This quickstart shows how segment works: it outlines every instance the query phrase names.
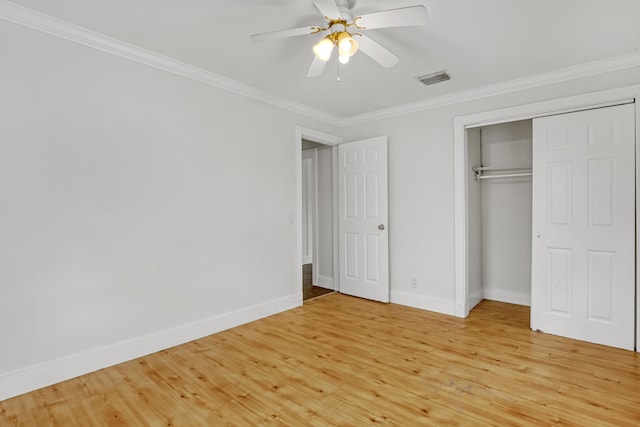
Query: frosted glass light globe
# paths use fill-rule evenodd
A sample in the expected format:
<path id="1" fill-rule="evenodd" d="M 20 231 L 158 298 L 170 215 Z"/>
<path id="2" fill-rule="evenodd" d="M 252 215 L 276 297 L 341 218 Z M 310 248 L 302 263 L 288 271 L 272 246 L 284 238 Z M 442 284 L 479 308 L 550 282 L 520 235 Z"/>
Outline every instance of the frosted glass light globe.
<path id="1" fill-rule="evenodd" d="M 330 59 L 333 49 L 334 45 L 333 41 L 326 37 L 325 37 L 313 47 L 313 51 L 317 58 L 323 61 L 327 61 Z"/>

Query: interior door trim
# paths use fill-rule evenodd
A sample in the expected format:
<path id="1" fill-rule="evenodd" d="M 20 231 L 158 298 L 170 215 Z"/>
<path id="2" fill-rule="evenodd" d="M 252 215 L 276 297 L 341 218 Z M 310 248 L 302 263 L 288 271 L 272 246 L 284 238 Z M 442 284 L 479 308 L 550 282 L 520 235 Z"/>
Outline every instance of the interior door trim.
<path id="1" fill-rule="evenodd" d="M 468 296 L 469 283 L 468 260 L 467 194 L 467 175 L 470 171 L 470 166 L 467 161 L 467 129 L 469 128 L 529 119 L 566 112 L 571 112 L 623 103 L 637 100 L 640 95 L 640 84 L 613 89 L 529 104 L 524 105 L 460 116 L 454 118 L 454 252 L 455 316 L 460 317 L 467 317 L 470 311 Z M 637 117 L 636 122 L 636 146 L 640 145 L 640 115 L 636 106 Z M 640 209 L 639 202 L 640 186 L 636 185 L 636 213 Z M 640 184 L 638 167 L 640 163 L 636 162 L 636 178 Z M 636 291 L 638 307 L 640 307 L 640 296 Z M 638 311 L 637 323 L 640 323 L 640 311 Z M 640 237 L 636 229 L 637 242 Z M 638 270 L 635 277 L 638 284 Z M 636 256 L 638 256 L 638 246 L 636 246 Z M 637 327 L 637 337 L 640 333 Z"/>

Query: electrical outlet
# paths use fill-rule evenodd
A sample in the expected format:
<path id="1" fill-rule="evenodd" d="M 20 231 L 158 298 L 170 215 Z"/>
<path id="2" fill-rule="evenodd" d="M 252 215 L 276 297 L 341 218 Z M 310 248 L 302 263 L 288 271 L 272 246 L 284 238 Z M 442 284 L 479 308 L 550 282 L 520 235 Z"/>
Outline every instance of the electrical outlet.
<path id="1" fill-rule="evenodd" d="M 413 288 L 418 288 L 417 278 L 415 276 L 411 276 L 410 279 L 410 287 Z"/>

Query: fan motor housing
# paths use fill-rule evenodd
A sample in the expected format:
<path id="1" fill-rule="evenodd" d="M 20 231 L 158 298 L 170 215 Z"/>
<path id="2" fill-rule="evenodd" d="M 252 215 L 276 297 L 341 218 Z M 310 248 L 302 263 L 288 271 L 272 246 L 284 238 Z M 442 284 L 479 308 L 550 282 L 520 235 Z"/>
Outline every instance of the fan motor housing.
<path id="1" fill-rule="evenodd" d="M 357 1 L 358 0 L 336 0 L 336 3 L 339 8 L 341 7 L 345 7 L 351 9 L 354 7 Z"/>
<path id="2" fill-rule="evenodd" d="M 353 14 L 352 9 L 355 5 L 357 0 L 336 0 L 336 4 L 339 10 L 342 15 L 342 18 L 350 22 L 353 21 Z"/>

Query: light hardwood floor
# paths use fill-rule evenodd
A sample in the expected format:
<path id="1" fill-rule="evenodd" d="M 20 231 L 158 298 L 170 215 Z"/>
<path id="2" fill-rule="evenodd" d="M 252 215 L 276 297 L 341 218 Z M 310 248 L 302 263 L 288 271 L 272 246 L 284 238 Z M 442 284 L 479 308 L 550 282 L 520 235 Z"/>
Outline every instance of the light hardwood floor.
<path id="1" fill-rule="evenodd" d="M 336 294 L 307 302 L 303 307 L 8 400 L 0 402 L 0 426 L 95 426 L 114 425 L 148 426 L 367 425 L 517 425 L 640 426 L 640 358 L 634 353 L 533 332 L 528 329 L 529 308 L 487 301 L 482 302 L 466 320 L 390 304 L 382 304 Z"/>

